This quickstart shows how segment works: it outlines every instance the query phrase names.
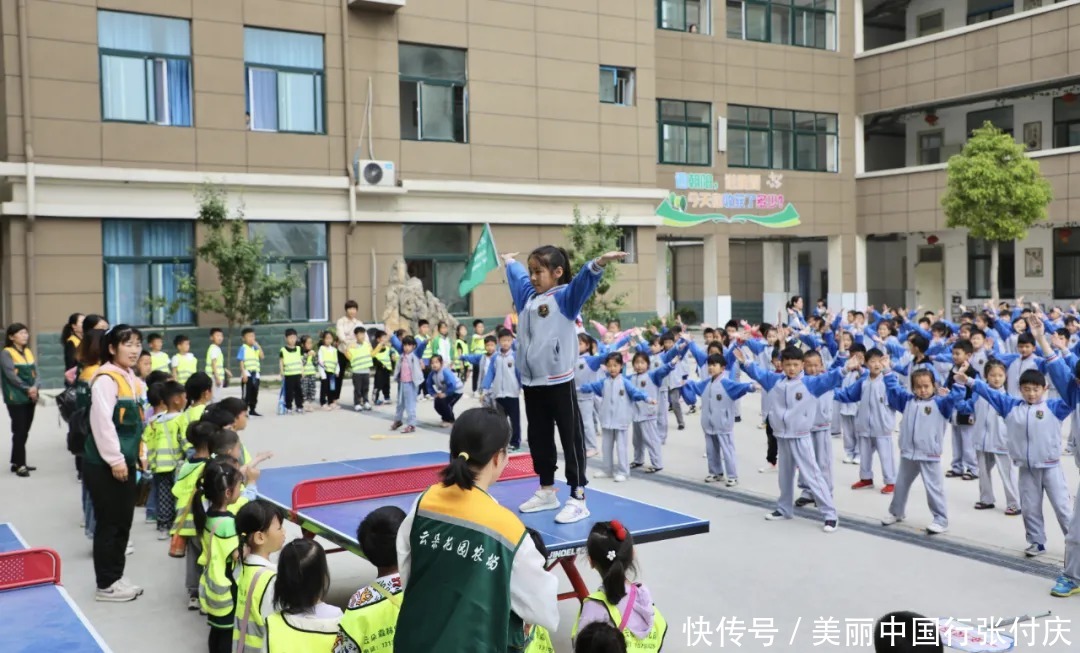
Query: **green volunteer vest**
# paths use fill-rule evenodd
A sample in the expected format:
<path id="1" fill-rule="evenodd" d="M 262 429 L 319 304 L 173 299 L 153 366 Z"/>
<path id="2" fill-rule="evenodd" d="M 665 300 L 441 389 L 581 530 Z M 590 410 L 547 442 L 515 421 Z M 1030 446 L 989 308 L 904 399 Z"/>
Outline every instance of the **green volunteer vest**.
<path id="1" fill-rule="evenodd" d="M 84 367 L 80 363 L 75 383 L 76 393 L 76 406 L 80 409 L 87 409 L 91 404 L 91 391 L 90 386 L 92 380 L 97 373 L 100 365 L 88 366 Z"/>
<path id="2" fill-rule="evenodd" d="M 243 564 L 236 582 L 237 592 L 233 635 L 234 649 L 239 651 L 238 642 L 244 637 L 244 648 L 251 653 L 262 652 L 266 636 L 266 620 L 261 614 L 261 608 L 266 589 L 276 576 L 276 571 L 272 568 L 255 565 Z"/>
<path id="3" fill-rule="evenodd" d="M 292 352 L 283 346 L 280 350 L 283 372 L 283 376 L 297 376 L 302 374 L 304 365 L 302 355 L 298 347 L 293 348 Z"/>
<path id="4" fill-rule="evenodd" d="M 394 639 L 394 653 L 427 653 L 438 650 L 477 653 L 503 653 L 524 648 L 524 623 L 510 609 L 510 582 L 514 556 L 526 533 L 520 519 L 480 489 L 467 490 L 436 485 L 425 491 L 419 500 L 410 534 L 412 568 Z"/>
<path id="5" fill-rule="evenodd" d="M 660 651 L 667 631 L 667 623 L 658 608 L 654 605 L 653 627 L 647 637 L 639 639 L 628 629 L 622 630 L 628 652 L 637 651 L 652 653 Z M 622 623 L 622 616 L 617 606 L 609 603 L 603 590 L 597 590 L 589 595 L 585 600 L 593 600 L 602 603 L 607 609 L 610 617 L 615 627 Z M 580 610 L 571 633 L 571 639 L 576 638 L 580 616 Z"/>
<path id="6" fill-rule="evenodd" d="M 7 347 L 4 351 L 8 352 L 14 362 L 15 372 L 20 381 L 28 386 L 32 386 L 35 382 L 37 375 L 34 355 L 28 347 L 21 353 L 13 347 Z M 22 405 L 31 403 L 28 390 L 17 387 L 9 382 L 4 374 L 0 374 L 0 386 L 2 390 L 5 404 Z"/>
<path id="7" fill-rule="evenodd" d="M 128 465 L 135 466 L 143 429 L 143 412 L 137 395 L 124 376 L 116 371 L 98 371 L 91 381 L 91 385 L 104 375 L 109 377 L 118 385 L 118 395 L 112 418 L 118 437 L 121 451 Z M 87 437 L 84 449 L 84 459 L 94 464 L 105 465 L 93 437 Z"/>
<path id="8" fill-rule="evenodd" d="M 348 356 L 353 373 L 369 373 L 373 366 L 372 357 L 372 346 L 366 341 L 362 344 L 356 344 L 349 347 L 348 352 Z"/>
<path id="9" fill-rule="evenodd" d="M 209 518 L 205 527 L 210 536 L 204 540 L 204 549 L 205 563 L 199 585 L 199 597 L 201 609 L 208 615 L 208 621 L 212 628 L 232 628 L 236 596 L 231 573 L 233 566 L 232 557 L 238 546 L 234 515 Z"/>
<path id="10" fill-rule="evenodd" d="M 402 601 L 402 593 L 392 595 L 376 582 L 369 586 L 381 597 L 375 602 L 347 609 L 340 622 L 341 629 L 353 642 L 361 653 L 372 653 L 393 650 L 396 627 Z"/>
<path id="11" fill-rule="evenodd" d="M 172 493 L 176 499 L 176 517 L 170 533 L 187 537 L 195 537 L 197 534 L 193 517 L 191 513 L 191 507 L 197 484 L 203 473 L 206 461 L 202 460 L 195 462 L 187 462 L 182 465 L 178 473 L 172 489 Z"/>
<path id="12" fill-rule="evenodd" d="M 550 634 L 545 628 L 533 625 L 528 636 L 525 649 L 525 653 L 555 653 L 555 649 L 551 640 Z"/>
<path id="13" fill-rule="evenodd" d="M 331 346 L 326 346 L 324 345 L 319 347 L 319 351 L 323 359 L 323 365 L 325 370 L 328 375 L 336 375 L 338 368 L 337 349 Z"/>
<path id="14" fill-rule="evenodd" d="M 327 633 L 301 630 L 292 626 L 283 616 L 280 612 L 276 612 L 267 619 L 267 646 L 268 653 L 292 653 L 325 652 L 331 651 L 337 636 L 336 632 Z"/>
<path id="15" fill-rule="evenodd" d="M 198 363 L 196 358 L 189 353 L 188 355 L 178 355 L 176 371 L 176 379 L 179 383 L 183 384 L 194 374 L 198 371 Z"/>
<path id="16" fill-rule="evenodd" d="M 316 376 L 315 351 L 309 351 L 302 354 L 303 364 L 303 376 Z"/>
<path id="17" fill-rule="evenodd" d="M 259 351 L 256 347 L 245 344 L 241 346 L 242 362 L 243 360 L 244 368 L 248 373 L 257 373 L 261 372 L 261 364 L 259 356 Z"/>
<path id="18" fill-rule="evenodd" d="M 151 371 L 161 371 L 166 373 L 170 373 L 170 358 L 168 354 L 162 350 L 158 352 L 151 352 L 150 356 L 151 360 Z"/>
<path id="19" fill-rule="evenodd" d="M 483 335 L 472 334 L 470 342 L 470 354 L 482 354 L 486 351 L 484 339 Z"/>
<path id="20" fill-rule="evenodd" d="M 211 344 L 208 348 L 205 360 L 204 372 L 219 381 L 223 380 L 225 372 L 224 355 L 219 345 Z M 217 361 L 218 374 L 214 374 L 212 362 Z"/>

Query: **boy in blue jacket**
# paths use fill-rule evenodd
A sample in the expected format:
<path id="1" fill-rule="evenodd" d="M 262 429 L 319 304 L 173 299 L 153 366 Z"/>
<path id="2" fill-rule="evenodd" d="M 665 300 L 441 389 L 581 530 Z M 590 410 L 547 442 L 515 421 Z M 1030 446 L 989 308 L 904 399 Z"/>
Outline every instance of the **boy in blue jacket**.
<path id="1" fill-rule="evenodd" d="M 493 400 L 500 406 L 510 422 L 512 430 L 510 446 L 511 453 L 518 451 L 521 445 L 520 410 L 521 377 L 516 358 L 514 335 L 507 329 L 503 328 L 498 331 L 499 349 L 492 357 L 481 385 L 485 401 Z"/>

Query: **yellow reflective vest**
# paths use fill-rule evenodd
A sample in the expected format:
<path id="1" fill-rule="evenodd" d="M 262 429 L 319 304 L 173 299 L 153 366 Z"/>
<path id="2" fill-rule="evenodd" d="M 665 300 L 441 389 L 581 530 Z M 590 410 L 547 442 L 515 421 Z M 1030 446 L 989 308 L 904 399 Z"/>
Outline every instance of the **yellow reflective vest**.
<path id="1" fill-rule="evenodd" d="M 190 352 L 186 354 L 177 354 L 174 358 L 174 363 L 176 370 L 175 375 L 176 379 L 179 383 L 183 384 L 194 374 L 198 371 L 197 358 Z"/>
<path id="2" fill-rule="evenodd" d="M 143 442 L 146 448 L 146 454 L 150 470 L 155 473 L 165 473 L 174 471 L 184 458 L 179 429 L 179 425 L 185 422 L 181 413 L 164 413 L 154 416 L 143 432 Z"/>
<path id="3" fill-rule="evenodd" d="M 152 371 L 170 372 L 170 363 L 171 363 L 169 355 L 164 350 L 150 353 Z"/>
<path id="4" fill-rule="evenodd" d="M 374 653 L 378 651 L 392 651 L 397 622 L 402 600 L 402 592 L 392 593 L 376 581 L 361 591 L 356 607 L 351 607 L 346 610 L 340 622 L 342 637 L 348 637 L 361 653 Z"/>
<path id="5" fill-rule="evenodd" d="M 211 344 L 208 348 L 205 360 L 204 368 L 204 372 L 219 383 L 224 380 L 225 372 L 225 360 L 224 355 L 219 345 Z M 217 373 L 214 372 L 213 365 L 214 360 L 217 362 Z"/>
<path id="6" fill-rule="evenodd" d="M 353 374 L 369 374 L 373 366 L 372 349 L 370 343 L 365 340 L 364 342 L 351 345 L 348 349 L 347 354 L 350 364 Z"/>
<path id="7" fill-rule="evenodd" d="M 232 578 L 232 570 L 235 565 L 234 557 L 237 551 L 238 541 L 235 525 L 235 516 L 230 512 L 212 517 L 208 515 L 203 538 L 203 552 L 199 559 L 204 565 L 199 585 L 199 599 L 202 610 L 207 614 L 208 622 L 212 628 L 232 628 L 235 605 L 235 590 Z"/>
<path id="8" fill-rule="evenodd" d="M 283 376 L 300 376 L 303 372 L 304 362 L 299 347 L 294 347 L 291 352 L 285 347 L 280 348 L 280 357 L 282 364 L 282 372 Z"/>
<path id="9" fill-rule="evenodd" d="M 292 615 L 284 615 L 279 611 L 267 618 L 267 653 L 292 653 L 325 652 L 331 651 L 337 636 L 337 624 L 330 628 L 330 620 L 321 620 L 326 630 L 313 630 L 308 622 L 302 625 L 296 623 L 296 617 Z"/>
<path id="10" fill-rule="evenodd" d="M 303 362 L 303 376 L 317 376 L 316 361 L 316 353 L 314 350 L 310 350 L 302 353 Z"/>
<path id="11" fill-rule="evenodd" d="M 240 351 L 244 369 L 248 373 L 259 373 L 261 370 L 261 363 L 259 355 L 260 351 L 257 347 L 243 344 Z"/>
<path id="12" fill-rule="evenodd" d="M 653 653 L 660 651 L 667 631 L 667 623 L 658 608 L 654 605 L 653 627 L 647 637 L 639 639 L 628 629 L 622 630 L 628 651 L 639 651 Z M 623 622 L 622 616 L 617 606 L 609 603 L 603 590 L 597 590 L 586 597 L 586 601 L 591 600 L 601 602 L 607 609 L 610 617 L 616 628 Z M 580 612 L 576 619 L 571 634 L 571 639 L 577 637 Z M 627 607 L 632 610 L 632 604 Z"/>
<path id="13" fill-rule="evenodd" d="M 172 490 L 173 495 L 176 499 L 176 517 L 170 533 L 187 537 L 195 537 L 197 534 L 191 509 L 193 499 L 198 481 L 202 477 L 207 459 L 192 459 L 182 465 L 177 474 Z"/>
<path id="14" fill-rule="evenodd" d="M 247 653 L 257 653 L 264 650 L 266 635 L 266 620 L 261 613 L 261 608 L 267 588 L 276 576 L 275 568 L 256 565 L 251 565 L 244 563 L 236 582 L 236 603 L 233 636 L 234 650 L 240 651 L 239 641 L 244 638 L 243 650 Z"/>
<path id="15" fill-rule="evenodd" d="M 544 627 L 533 625 L 526 637 L 526 645 L 524 649 L 524 653 L 555 653 L 555 649 L 551 640 L 549 632 Z"/>
<path id="16" fill-rule="evenodd" d="M 334 346 L 319 346 L 319 353 L 322 364 L 325 371 L 328 376 L 332 376 L 337 374 L 338 366 L 338 351 Z"/>

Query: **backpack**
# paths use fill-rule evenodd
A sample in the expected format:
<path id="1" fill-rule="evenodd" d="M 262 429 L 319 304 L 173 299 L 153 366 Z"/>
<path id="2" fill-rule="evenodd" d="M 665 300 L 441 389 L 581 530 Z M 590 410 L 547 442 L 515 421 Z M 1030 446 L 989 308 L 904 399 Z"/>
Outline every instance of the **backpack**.
<path id="1" fill-rule="evenodd" d="M 73 413 L 76 409 L 76 388 L 72 385 L 66 387 L 55 399 L 61 419 L 69 424 Z"/>
<path id="2" fill-rule="evenodd" d="M 67 447 L 70 453 L 77 455 L 81 455 L 85 449 L 86 441 L 91 437 L 90 418 L 90 406 L 82 408 L 77 408 L 72 412 L 68 421 L 69 428 L 67 436 Z"/>

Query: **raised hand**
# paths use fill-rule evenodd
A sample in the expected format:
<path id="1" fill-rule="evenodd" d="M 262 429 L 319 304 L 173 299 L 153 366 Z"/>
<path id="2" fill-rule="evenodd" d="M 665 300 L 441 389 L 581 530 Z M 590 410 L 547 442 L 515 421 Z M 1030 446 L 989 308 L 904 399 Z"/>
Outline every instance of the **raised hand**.
<path id="1" fill-rule="evenodd" d="M 627 253 L 619 251 L 612 251 L 604 254 L 596 259 L 597 265 L 604 267 L 608 263 L 614 261 L 621 261 L 627 257 Z"/>
<path id="2" fill-rule="evenodd" d="M 937 394 L 942 397 L 944 397 L 948 395 L 950 391 L 948 388 L 943 387 L 939 387 L 937 391 Z"/>
<path id="3" fill-rule="evenodd" d="M 963 385 L 967 385 L 969 381 L 969 377 L 967 377 L 963 372 L 959 372 L 954 375 L 954 381 L 959 384 Z"/>
<path id="4" fill-rule="evenodd" d="M 745 363 L 746 359 L 745 355 L 740 348 L 736 347 L 733 351 L 735 358 L 741 363 Z"/>
<path id="5" fill-rule="evenodd" d="M 501 254 L 500 257 L 503 260 L 504 264 L 508 264 L 514 261 L 518 255 L 517 252 Z"/>

